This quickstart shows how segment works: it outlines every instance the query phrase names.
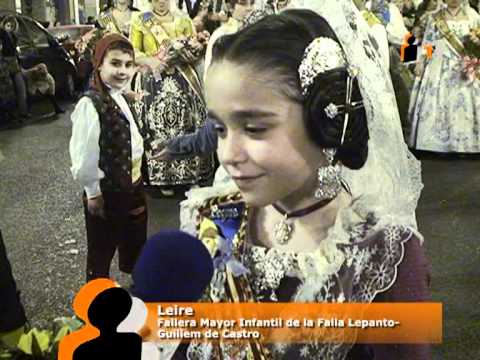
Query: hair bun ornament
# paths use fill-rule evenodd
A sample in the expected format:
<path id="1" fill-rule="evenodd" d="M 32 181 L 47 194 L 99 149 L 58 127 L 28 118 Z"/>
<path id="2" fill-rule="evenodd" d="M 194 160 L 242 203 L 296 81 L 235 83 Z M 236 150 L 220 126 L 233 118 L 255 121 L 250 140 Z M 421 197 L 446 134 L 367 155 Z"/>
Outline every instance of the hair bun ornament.
<path id="1" fill-rule="evenodd" d="M 325 113 L 328 118 L 333 119 L 339 114 L 339 110 L 338 106 L 332 103 L 328 103 L 330 104 L 324 109 Z"/>
<path id="2" fill-rule="evenodd" d="M 333 69 L 348 66 L 342 49 L 336 41 L 327 37 L 317 37 L 306 48 L 298 70 L 302 91 L 302 95 L 306 96 L 310 87 L 313 83 L 316 77 L 320 74 Z"/>

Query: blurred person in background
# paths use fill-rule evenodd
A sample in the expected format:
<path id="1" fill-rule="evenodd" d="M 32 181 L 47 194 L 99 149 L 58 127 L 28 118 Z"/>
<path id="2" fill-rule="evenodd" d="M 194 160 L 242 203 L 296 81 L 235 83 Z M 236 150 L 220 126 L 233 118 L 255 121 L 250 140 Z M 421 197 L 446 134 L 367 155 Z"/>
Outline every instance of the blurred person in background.
<path id="1" fill-rule="evenodd" d="M 205 56 L 204 77 L 205 79 L 207 70 L 211 62 L 212 56 L 212 50 L 215 43 L 218 39 L 225 35 L 235 33 L 239 30 L 242 25 L 245 18 L 252 12 L 255 1 L 253 0 L 231 0 L 230 4 L 232 7 L 232 13 L 227 22 L 222 25 L 213 32 L 208 42 Z"/>
<path id="2" fill-rule="evenodd" d="M 52 75 L 48 72 L 48 68 L 45 64 L 41 63 L 36 65 L 28 70 L 23 70 L 27 85 L 29 95 L 36 96 L 40 95 L 46 96 L 52 105 L 56 115 L 61 114 L 65 112 L 60 106 L 56 100 L 55 95 L 55 81 Z"/>
<path id="3" fill-rule="evenodd" d="M 28 112 L 26 85 L 21 69 L 18 57 L 17 47 L 18 41 L 15 33 L 18 28 L 18 23 L 14 15 L 7 15 L 0 23 L 0 36 L 2 44 L 2 54 L 7 64 L 10 75 L 14 82 L 16 90 L 18 111 L 20 116 L 20 121 L 21 121 L 32 116 Z"/>
<path id="4" fill-rule="evenodd" d="M 101 28 L 105 30 L 109 33 L 117 33 L 123 35 L 128 38 L 132 21 L 132 17 L 138 14 L 139 10 L 132 6 L 132 0 L 114 0 L 116 1 L 111 1 L 107 4 L 107 8 L 101 13 L 99 17 L 98 22 Z"/>
<path id="5" fill-rule="evenodd" d="M 412 93 L 409 109 L 409 115 L 411 123 L 410 134 L 408 140 L 410 146 L 414 149 L 445 153 L 480 153 L 480 79 L 466 77 L 463 71 L 468 54 L 463 43 L 471 30 L 480 26 L 480 15 L 468 5 L 468 1 L 460 0 L 444 0 L 446 7 L 442 8 L 429 17 L 422 45 L 431 45 L 434 50 L 430 60 L 423 54 L 417 64 L 415 84 Z"/>
<path id="6" fill-rule="evenodd" d="M 219 27 L 223 24 L 228 21 L 231 12 L 229 2 L 225 0 L 211 0 L 207 1 L 208 9 L 208 15 L 204 23 L 204 29 L 208 31 L 211 34 Z"/>
<path id="7" fill-rule="evenodd" d="M 150 134 L 150 147 L 155 148 L 157 143 L 163 143 L 178 136 L 193 132 L 204 123 L 207 117 L 201 82 L 193 67 L 201 56 L 205 45 L 200 42 L 191 19 L 185 13 L 171 7 L 170 0 L 152 0 L 153 11 L 141 13 L 133 23 L 130 37 L 135 50 L 137 63 L 147 69 L 141 82 L 141 88 L 145 95 L 138 109 L 142 121 Z M 196 185 L 210 180 L 214 169 L 213 156 L 196 157 L 175 161 L 158 161 L 152 158 L 152 154 L 147 150 L 149 185 L 159 186 L 164 197 L 174 195 L 173 185 Z"/>

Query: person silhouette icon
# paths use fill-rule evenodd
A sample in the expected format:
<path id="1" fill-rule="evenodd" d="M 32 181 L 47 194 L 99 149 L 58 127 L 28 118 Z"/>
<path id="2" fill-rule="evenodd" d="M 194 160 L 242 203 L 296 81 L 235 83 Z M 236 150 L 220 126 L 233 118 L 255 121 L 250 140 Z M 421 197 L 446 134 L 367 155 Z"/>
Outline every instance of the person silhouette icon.
<path id="1" fill-rule="evenodd" d="M 142 340 L 141 336 L 135 333 L 121 333 L 117 332 L 117 327 L 128 315 L 132 306 L 132 299 L 127 290 L 117 287 L 106 290 L 97 295 L 88 308 L 88 318 L 90 323 L 100 331 L 100 336 L 82 344 L 73 352 L 73 360 L 110 359 L 140 360 L 142 352 Z"/>
<path id="2" fill-rule="evenodd" d="M 416 40 L 414 36 L 410 35 L 407 39 L 407 44 L 409 44 L 405 46 L 403 50 L 404 52 L 403 58 L 403 62 L 409 62 L 416 61 L 417 59 L 417 45 L 414 45 L 414 44 Z"/>

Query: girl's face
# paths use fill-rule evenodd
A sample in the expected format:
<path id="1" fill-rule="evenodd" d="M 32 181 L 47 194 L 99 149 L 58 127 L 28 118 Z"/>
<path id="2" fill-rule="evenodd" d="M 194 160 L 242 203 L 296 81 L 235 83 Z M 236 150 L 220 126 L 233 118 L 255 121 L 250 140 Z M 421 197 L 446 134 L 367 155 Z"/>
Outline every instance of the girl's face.
<path id="1" fill-rule="evenodd" d="M 293 205 L 307 198 L 312 198 L 316 182 L 316 169 L 325 161 L 320 148 L 308 138 L 303 120 L 303 110 L 302 105 L 288 98 L 277 90 L 281 83 L 281 79 L 275 79 L 275 74 L 259 73 L 243 65 L 239 65 L 226 61 L 212 64 L 208 72 L 206 87 L 209 115 L 217 123 L 218 141 L 218 155 L 221 163 L 239 187 L 246 202 L 254 206 L 264 206 L 280 201 L 286 205 Z"/>
<path id="2" fill-rule="evenodd" d="M 119 50 L 109 50 L 106 54 L 100 67 L 99 66 L 100 77 L 106 85 L 115 90 L 122 90 L 128 85 L 135 72 L 135 69 L 133 57 L 130 53 Z"/>
<path id="3" fill-rule="evenodd" d="M 170 9 L 170 0 L 152 0 L 152 6 L 154 11 L 160 14 L 162 14 L 168 12 Z"/>
<path id="4" fill-rule="evenodd" d="M 15 29 L 15 24 L 12 22 L 8 22 L 6 23 L 5 23 L 4 27 L 5 31 L 9 32 L 13 32 Z"/>

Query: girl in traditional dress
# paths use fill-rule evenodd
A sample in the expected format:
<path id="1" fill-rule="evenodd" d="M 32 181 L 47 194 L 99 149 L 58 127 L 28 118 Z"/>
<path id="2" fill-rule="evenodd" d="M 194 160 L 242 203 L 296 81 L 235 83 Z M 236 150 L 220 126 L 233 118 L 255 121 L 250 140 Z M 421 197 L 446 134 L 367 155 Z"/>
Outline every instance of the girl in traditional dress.
<path id="1" fill-rule="evenodd" d="M 142 13 L 132 24 L 131 41 L 136 51 L 137 62 L 148 66 L 152 71 L 144 76 L 142 88 L 146 92 L 141 109 L 141 117 L 150 135 L 149 147 L 154 148 L 156 143 L 165 142 L 180 135 L 193 132 L 206 121 L 206 111 L 199 79 L 192 65 L 200 57 L 203 45 L 198 42 L 193 24 L 188 15 L 176 10 L 170 10 L 170 0 L 152 0 L 153 11 Z M 164 195 L 172 195 L 172 185 L 192 185 L 209 180 L 213 172 L 213 160 L 212 156 L 194 157 L 176 161 L 166 161 L 151 159 L 152 153 L 147 150 L 149 178 L 150 185 L 162 186 Z"/>
<path id="2" fill-rule="evenodd" d="M 462 0 L 445 0 L 447 7 L 437 12 L 430 18 L 423 41 L 423 46 L 432 45 L 434 49 L 431 59 L 424 57 L 420 59 L 416 72 L 417 76 L 411 98 L 409 109 L 409 116 L 411 120 L 411 130 L 409 138 L 409 145 L 414 149 L 446 153 L 454 152 L 461 153 L 475 153 L 480 152 L 480 80 L 469 81 L 462 75 L 462 67 L 464 52 L 462 37 L 469 35 L 470 29 L 480 26 L 480 16 Z"/>
<path id="3" fill-rule="evenodd" d="M 128 38 L 130 31 L 131 21 L 134 16 L 138 15 L 139 10 L 132 6 L 132 0 L 115 0 L 112 5 L 108 6 L 106 10 L 101 13 L 99 17 L 99 23 L 101 27 L 109 33 L 117 33 L 123 35 Z"/>
<path id="4" fill-rule="evenodd" d="M 360 15 L 349 0 L 319 2 L 314 0 L 305 2 L 325 17 L 308 10 L 287 10 L 277 15 L 270 15 L 257 23 L 219 41 L 207 75 L 206 90 L 209 113 L 216 124 L 219 139 L 217 155 L 237 186 L 194 190 L 182 205 L 182 229 L 195 233 L 209 247 L 216 270 L 205 299 L 215 302 L 322 302 L 423 301 L 428 299 L 427 268 L 420 235 L 416 228 L 414 212 L 421 187 L 418 162 L 411 156 L 404 142 L 388 75 L 369 40 L 366 24 L 358 19 Z M 334 343 L 280 344 L 267 347 L 253 341 L 248 344 L 219 343 L 192 343 L 187 352 L 189 360 L 204 359 L 429 359 L 429 348 L 424 345 L 374 345 Z"/>

